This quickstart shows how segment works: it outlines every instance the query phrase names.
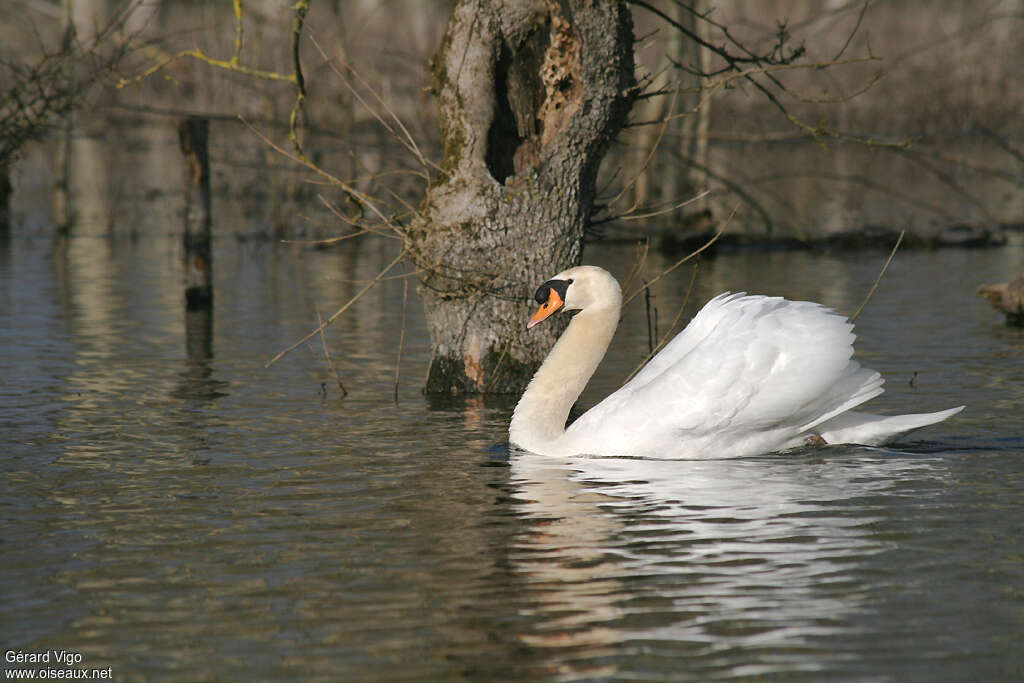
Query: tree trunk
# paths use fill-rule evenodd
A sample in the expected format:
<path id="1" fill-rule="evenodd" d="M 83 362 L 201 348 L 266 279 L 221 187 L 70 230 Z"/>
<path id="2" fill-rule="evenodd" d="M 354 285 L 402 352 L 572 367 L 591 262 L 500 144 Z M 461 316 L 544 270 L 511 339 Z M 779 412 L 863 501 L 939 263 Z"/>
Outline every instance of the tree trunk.
<path id="1" fill-rule="evenodd" d="M 706 169 L 710 168 L 708 140 L 711 116 L 712 98 L 708 97 L 697 112 L 697 120 L 695 125 L 693 151 L 690 179 L 695 192 L 708 188 L 709 177 Z M 712 52 L 706 47 L 696 44 L 695 48 L 699 57 L 699 67 L 702 74 L 710 74 L 712 67 Z M 710 25 L 708 21 L 697 21 L 695 28 L 697 35 L 708 44 L 711 40 Z M 708 15 L 712 9 L 709 0 L 694 0 L 694 10 L 703 16 Z M 710 210 L 711 200 L 704 196 L 694 207 L 694 211 Z M 700 79 L 700 92 L 702 96 L 706 92 L 710 79 L 705 76 Z"/>
<path id="2" fill-rule="evenodd" d="M 417 222 L 409 228 L 406 245 L 412 262 L 421 271 L 420 288 L 434 349 L 425 388 L 428 393 L 508 393 L 521 391 L 561 329 L 549 324 L 524 333 L 535 288 L 553 274 L 580 261 L 584 233 L 594 207 L 596 174 L 608 144 L 623 126 L 633 99 L 632 21 L 624 3 L 612 0 L 459 0 L 433 64 L 434 91 L 439 103 L 444 155 L 441 178 L 429 189 Z"/>
<path id="3" fill-rule="evenodd" d="M 674 65 L 684 65 L 692 67 L 696 62 L 694 52 L 700 47 L 693 41 L 687 40 L 683 32 L 679 30 L 671 30 L 668 37 L 665 56 L 660 67 L 668 76 L 668 87 L 678 90 L 673 96 L 655 98 L 666 108 L 672 103 L 672 111 L 663 110 L 660 114 L 676 116 L 669 124 L 665 144 L 670 148 L 663 151 L 674 153 L 656 155 L 657 163 L 647 169 L 646 176 L 657 175 L 660 179 L 660 201 L 666 203 L 677 203 L 683 201 L 693 191 L 680 158 L 685 159 L 689 157 L 693 139 L 694 117 L 693 111 L 699 103 L 702 95 L 696 78 Z M 675 4 L 674 9 L 674 20 L 695 33 L 697 21 L 693 13 L 685 10 L 681 4 Z M 646 132 L 653 136 L 658 134 L 660 126 L 649 125 Z M 668 218 L 674 222 L 680 217 L 676 214 L 669 214 Z M 650 152 L 649 145 L 640 151 L 646 156 Z M 653 116 L 644 120 L 654 120 Z"/>

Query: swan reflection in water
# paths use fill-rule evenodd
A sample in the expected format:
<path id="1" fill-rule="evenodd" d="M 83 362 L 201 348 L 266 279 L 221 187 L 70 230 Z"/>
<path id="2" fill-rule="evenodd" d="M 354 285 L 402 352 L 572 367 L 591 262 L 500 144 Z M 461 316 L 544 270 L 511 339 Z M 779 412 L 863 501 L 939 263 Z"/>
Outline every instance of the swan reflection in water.
<path id="1" fill-rule="evenodd" d="M 835 447 L 827 449 L 739 459 L 677 460 L 584 457 L 555 458 L 513 449 L 511 482 L 519 514 L 528 524 L 512 543 L 512 568 L 525 582 L 535 623 L 520 639 L 531 647 L 551 649 L 552 667 L 572 674 L 611 675 L 617 668 L 607 657 L 662 646 L 679 655 L 681 649 L 698 658 L 734 649 L 767 648 L 777 652 L 779 671 L 807 664 L 808 648 L 818 663 L 842 650 L 835 639 L 846 631 L 857 612 L 871 609 L 871 573 L 864 568 L 872 556 L 895 547 L 892 533 L 885 533 L 889 521 L 899 524 L 892 488 L 909 477 L 933 482 L 946 476 L 938 460 L 860 447 Z"/>

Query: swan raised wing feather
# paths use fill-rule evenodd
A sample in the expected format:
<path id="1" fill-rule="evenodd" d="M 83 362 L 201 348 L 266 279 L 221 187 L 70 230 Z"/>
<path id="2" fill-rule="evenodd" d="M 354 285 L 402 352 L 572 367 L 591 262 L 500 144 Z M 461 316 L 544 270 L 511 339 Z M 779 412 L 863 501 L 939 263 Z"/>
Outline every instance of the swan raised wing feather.
<path id="1" fill-rule="evenodd" d="M 685 442 L 696 437 L 729 453 L 731 443 L 764 432 L 795 439 L 821 421 L 881 394 L 881 376 L 850 361 L 853 351 L 851 325 L 824 307 L 808 302 L 792 302 L 776 297 L 738 295 L 718 296 L 706 305 L 687 329 L 673 340 L 631 381 L 582 416 L 566 430 L 568 435 L 587 434 L 596 445 L 618 442 L 624 434 L 632 435 L 627 446 L 632 454 L 649 447 L 663 451 L 666 445 L 676 443 L 680 455 L 689 450 Z"/>

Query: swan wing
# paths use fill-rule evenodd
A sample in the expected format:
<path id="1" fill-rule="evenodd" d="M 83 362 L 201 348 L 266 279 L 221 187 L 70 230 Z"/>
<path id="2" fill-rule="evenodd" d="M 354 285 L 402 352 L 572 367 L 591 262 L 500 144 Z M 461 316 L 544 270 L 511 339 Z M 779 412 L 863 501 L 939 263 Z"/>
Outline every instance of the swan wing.
<path id="1" fill-rule="evenodd" d="M 778 297 L 750 296 L 742 294 L 724 294 L 710 301 L 681 332 L 629 382 L 574 422 L 565 435 L 578 452 L 636 454 L 689 455 L 691 451 L 725 449 L 720 455 L 734 455 L 737 451 L 764 452 L 788 446 L 795 437 L 883 392 L 880 375 L 852 361 L 853 326 L 842 317 L 817 303 L 789 301 Z"/>

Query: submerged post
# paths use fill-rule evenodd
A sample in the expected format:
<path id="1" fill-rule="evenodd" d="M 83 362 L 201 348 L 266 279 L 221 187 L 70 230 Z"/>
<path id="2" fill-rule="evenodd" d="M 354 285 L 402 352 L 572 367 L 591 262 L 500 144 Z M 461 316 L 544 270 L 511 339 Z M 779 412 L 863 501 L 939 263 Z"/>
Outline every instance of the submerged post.
<path id="1" fill-rule="evenodd" d="M 0 163 L 0 237 L 5 237 L 9 235 L 10 227 L 10 199 L 12 192 L 12 185 L 10 179 L 10 168 L 8 164 L 4 163 Z"/>
<path id="2" fill-rule="evenodd" d="M 59 128 L 59 140 L 55 156 L 55 171 L 53 201 L 53 213 L 56 231 L 59 237 L 70 236 L 75 217 L 71 194 L 71 173 L 72 139 L 74 129 L 71 94 L 74 90 L 74 54 L 75 40 L 77 33 L 74 13 L 73 0 L 61 0 L 62 42 L 61 50 L 65 63 L 62 69 L 62 87 L 67 92 L 68 104 L 62 113 Z"/>
<path id="3" fill-rule="evenodd" d="M 178 127 L 180 147 L 184 156 L 185 204 L 184 216 L 185 220 L 184 247 L 186 310 L 194 310 L 212 307 L 213 296 L 212 275 L 210 172 L 208 148 L 209 120 L 201 117 L 189 117 L 179 121 Z"/>

